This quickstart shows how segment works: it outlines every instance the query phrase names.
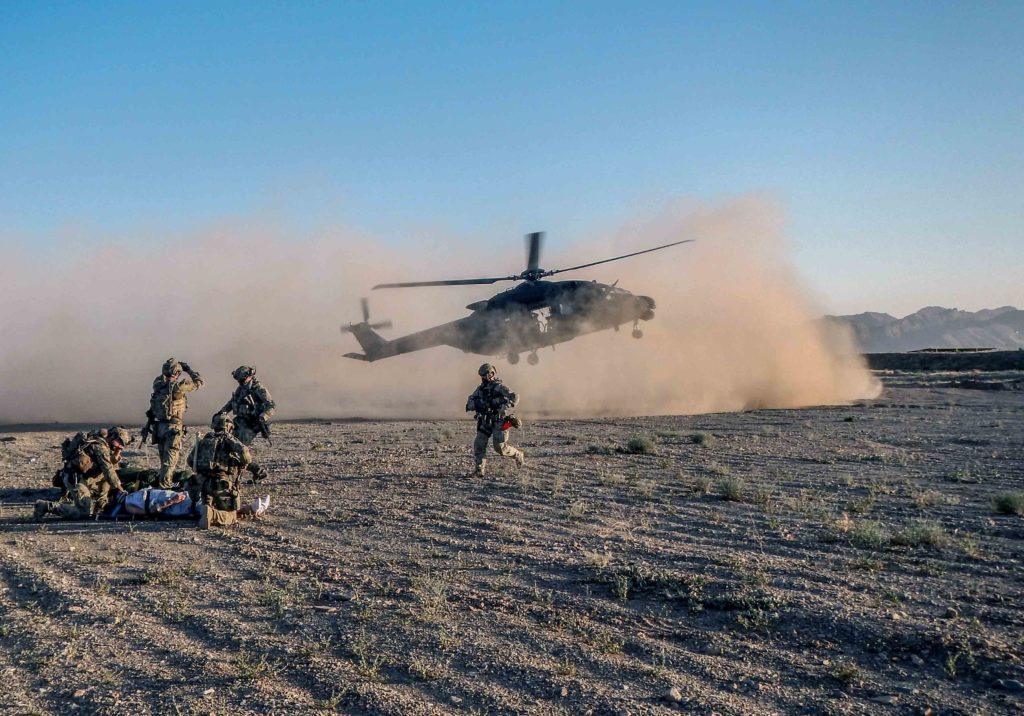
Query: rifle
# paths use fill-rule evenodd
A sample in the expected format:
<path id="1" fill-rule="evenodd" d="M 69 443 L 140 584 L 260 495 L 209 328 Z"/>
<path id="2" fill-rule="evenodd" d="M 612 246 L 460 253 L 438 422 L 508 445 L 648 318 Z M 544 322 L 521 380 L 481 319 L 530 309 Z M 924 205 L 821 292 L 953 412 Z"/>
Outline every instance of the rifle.
<path id="1" fill-rule="evenodd" d="M 272 446 L 272 443 L 270 435 L 270 429 L 265 417 L 261 416 L 257 418 L 257 425 L 260 433 L 267 441 L 270 446 Z"/>
<path id="2" fill-rule="evenodd" d="M 155 416 L 151 408 L 146 411 L 147 422 L 140 433 L 140 445 L 145 445 L 152 433 L 152 443 L 155 444 L 156 440 L 155 432 L 156 424 Z"/>

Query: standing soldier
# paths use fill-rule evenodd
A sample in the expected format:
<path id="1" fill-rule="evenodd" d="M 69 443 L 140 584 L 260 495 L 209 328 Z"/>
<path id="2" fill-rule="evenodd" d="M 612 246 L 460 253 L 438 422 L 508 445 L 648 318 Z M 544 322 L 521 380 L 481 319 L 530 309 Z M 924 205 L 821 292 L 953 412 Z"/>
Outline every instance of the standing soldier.
<path id="1" fill-rule="evenodd" d="M 208 432 L 194 447 L 188 459 L 189 464 L 197 473 L 189 484 L 189 493 L 194 505 L 198 505 L 200 529 L 207 529 L 212 525 L 231 525 L 237 521 L 237 513 L 241 506 L 240 485 L 240 472 L 248 469 L 255 483 L 266 477 L 266 471 L 252 461 L 251 453 L 243 443 L 231 435 L 233 424 L 231 417 L 224 413 L 217 413 L 212 420 L 213 432 Z"/>
<path id="2" fill-rule="evenodd" d="M 199 389 L 204 383 L 199 374 L 186 363 L 181 363 L 170 357 L 163 365 L 161 375 L 154 380 L 150 406 L 147 416 L 155 427 L 154 440 L 158 447 L 161 465 L 158 486 L 163 489 L 172 489 L 172 479 L 180 454 L 184 429 L 184 415 L 187 408 L 186 394 Z M 186 372 L 191 380 L 178 379 L 182 371 Z"/>
<path id="3" fill-rule="evenodd" d="M 57 473 L 61 477 L 63 497 L 58 503 L 40 500 L 35 503 L 34 517 L 36 521 L 42 521 L 47 514 L 54 514 L 66 519 L 85 519 L 104 511 L 113 496 L 115 501 L 124 492 L 117 472 L 122 450 L 132 439 L 130 433 L 123 427 L 112 428 L 91 433 L 79 433 L 63 442 L 62 448 L 63 468 Z"/>
<path id="4" fill-rule="evenodd" d="M 508 415 L 507 411 L 515 407 L 518 402 L 518 396 L 498 379 L 493 365 L 486 363 L 480 366 L 478 372 L 481 377 L 481 384 L 468 399 L 465 410 L 476 413 L 477 423 L 477 433 L 474 442 L 475 476 L 483 476 L 485 472 L 487 443 L 492 437 L 494 450 L 502 456 L 514 458 L 520 467 L 526 463 L 524 453 L 508 444 L 509 425 L 521 424 L 518 418 Z"/>
<path id="5" fill-rule="evenodd" d="M 275 405 L 268 391 L 255 376 L 255 367 L 242 365 L 233 371 L 232 376 L 239 384 L 229 401 L 220 409 L 221 413 L 233 413 L 235 417 L 235 436 L 247 446 L 251 445 L 257 435 L 262 435 L 269 441 L 269 427 L 266 420 L 273 414 Z"/>

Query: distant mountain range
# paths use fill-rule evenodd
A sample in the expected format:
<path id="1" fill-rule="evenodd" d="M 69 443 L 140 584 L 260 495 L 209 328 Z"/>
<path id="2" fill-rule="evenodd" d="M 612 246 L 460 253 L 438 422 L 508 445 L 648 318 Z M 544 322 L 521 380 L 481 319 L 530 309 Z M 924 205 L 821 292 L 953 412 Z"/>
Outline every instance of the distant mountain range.
<path id="1" fill-rule="evenodd" d="M 1024 348 L 1024 311 L 1008 306 L 974 312 L 933 306 L 924 308 L 903 318 L 897 318 L 885 313 L 870 312 L 845 316 L 826 316 L 826 321 L 848 325 L 853 331 L 863 352 L 868 353 L 912 351 L 927 348 L 992 348 L 1006 350 Z"/>

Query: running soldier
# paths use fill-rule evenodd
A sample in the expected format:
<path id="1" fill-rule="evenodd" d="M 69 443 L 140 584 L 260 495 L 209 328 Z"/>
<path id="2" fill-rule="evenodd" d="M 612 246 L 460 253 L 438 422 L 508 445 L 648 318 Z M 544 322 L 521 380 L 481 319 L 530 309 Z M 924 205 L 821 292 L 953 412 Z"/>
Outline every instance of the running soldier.
<path id="1" fill-rule="evenodd" d="M 241 366 L 232 372 L 232 376 L 239 384 L 229 401 L 220 409 L 221 413 L 233 413 L 235 421 L 235 436 L 247 446 L 251 446 L 257 435 L 262 435 L 269 441 L 269 428 L 267 420 L 274 412 L 275 404 L 268 391 L 255 376 L 255 367 Z"/>
<path id="2" fill-rule="evenodd" d="M 34 507 L 34 519 L 41 522 L 47 514 L 54 514 L 65 519 L 86 519 L 103 512 L 111 502 L 115 502 L 124 492 L 117 470 L 124 447 L 132 441 L 131 434 L 123 427 L 113 427 L 108 430 L 102 430 L 90 433 L 79 433 L 65 440 L 62 446 L 63 465 L 54 478 L 54 485 L 60 480 L 62 491 L 61 500 L 56 502 L 37 500 Z"/>
<path id="3" fill-rule="evenodd" d="M 526 463 L 524 453 L 508 444 L 509 427 L 513 425 L 517 427 L 522 423 L 507 412 L 518 404 L 518 395 L 504 385 L 496 376 L 496 371 L 493 365 L 485 362 L 478 370 L 482 383 L 467 400 L 466 411 L 476 413 L 477 431 L 474 442 L 475 476 L 484 476 L 486 465 L 486 455 L 488 440 L 492 439 L 494 449 L 498 454 L 515 459 L 520 467 Z"/>
<path id="4" fill-rule="evenodd" d="M 181 363 L 170 357 L 163 365 L 161 375 L 154 380 L 150 406 L 147 416 L 149 422 L 144 432 L 148 432 L 149 427 L 154 425 L 153 441 L 158 447 L 161 464 L 158 487 L 171 490 L 173 483 L 173 476 L 179 459 L 184 432 L 184 417 L 187 407 L 186 394 L 199 389 L 204 383 L 199 374 L 186 363 Z M 178 379 L 182 371 L 188 374 L 190 380 Z"/>
<path id="5" fill-rule="evenodd" d="M 197 473 L 189 483 L 188 490 L 192 500 L 198 507 L 200 529 L 207 529 L 212 525 L 231 525 L 237 521 L 237 512 L 241 507 L 240 474 L 243 469 L 248 470 L 255 482 L 265 478 L 267 474 L 265 470 L 252 461 L 251 453 L 243 443 L 231 435 L 233 424 L 231 417 L 219 412 L 212 420 L 213 432 L 209 432 L 198 442 L 188 458 L 189 464 Z"/>

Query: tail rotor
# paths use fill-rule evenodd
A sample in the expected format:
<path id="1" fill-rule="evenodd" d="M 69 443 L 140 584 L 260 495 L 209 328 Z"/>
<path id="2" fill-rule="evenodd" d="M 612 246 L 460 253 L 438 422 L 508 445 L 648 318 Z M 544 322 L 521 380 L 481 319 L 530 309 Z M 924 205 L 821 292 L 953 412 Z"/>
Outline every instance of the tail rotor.
<path id="1" fill-rule="evenodd" d="M 364 297 L 360 299 L 363 321 L 356 324 L 343 325 L 340 329 L 342 333 L 352 333 L 357 328 L 381 329 L 386 328 L 391 328 L 393 324 L 391 320 L 387 320 L 371 323 L 368 299 Z"/>

